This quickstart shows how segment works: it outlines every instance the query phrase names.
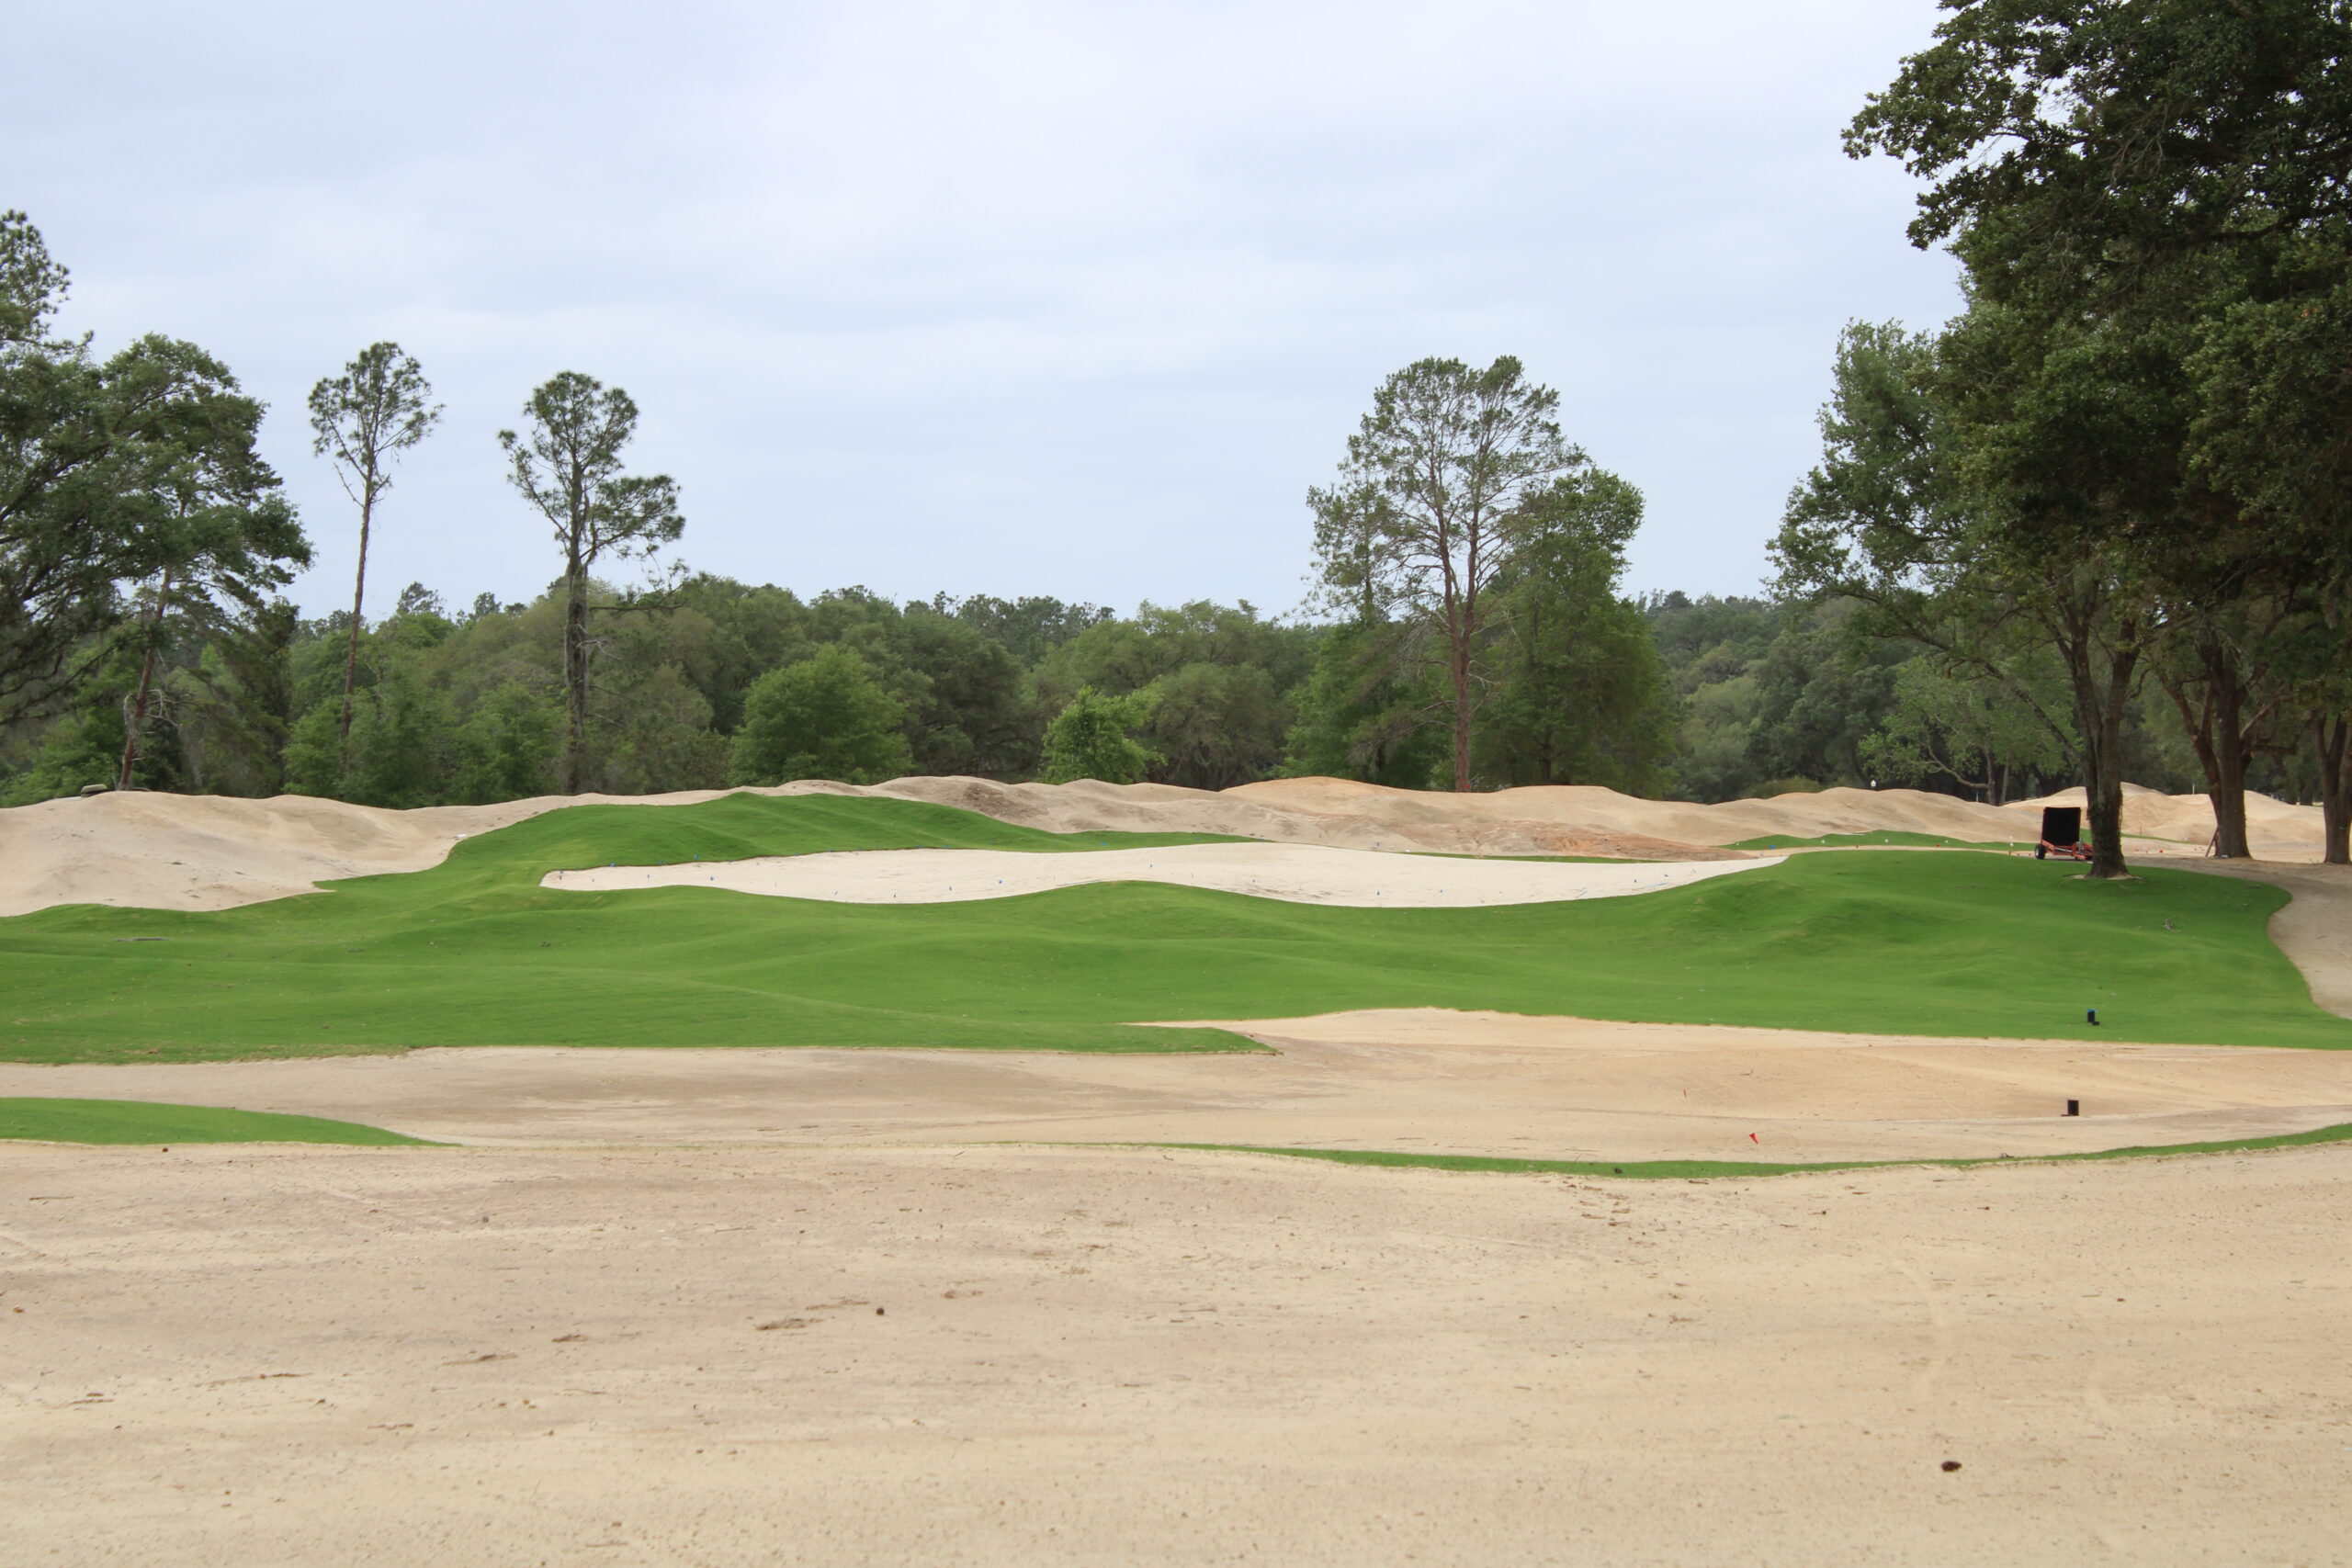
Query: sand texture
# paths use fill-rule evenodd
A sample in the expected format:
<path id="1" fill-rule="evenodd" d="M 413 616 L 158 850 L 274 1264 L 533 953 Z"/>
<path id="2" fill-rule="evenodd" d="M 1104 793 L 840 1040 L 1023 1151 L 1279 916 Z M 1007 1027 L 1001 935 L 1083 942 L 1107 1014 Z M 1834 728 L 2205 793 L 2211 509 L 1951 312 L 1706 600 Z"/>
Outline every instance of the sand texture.
<path id="1" fill-rule="evenodd" d="M 1630 896 L 1779 863 L 1771 858 L 1694 863 L 1556 863 L 1403 854 L 1294 844 L 1239 843 L 1042 854 L 1019 852 L 941 850 L 845 852 L 668 865 L 598 867 L 550 873 L 541 885 L 577 892 L 700 885 L 766 896 L 854 903 L 931 903 L 985 900 L 1102 882 L 1157 882 L 1295 902 L 1364 907 L 1470 908 Z"/>
<path id="2" fill-rule="evenodd" d="M 0 1146 L 7 1369 L 0 1380 L 0 1506 L 12 1563 L 515 1568 L 585 1563 L 738 1568 L 1263 1563 L 1299 1568 L 1804 1565 L 2342 1564 L 2352 1560 L 2352 1360 L 2340 1351 L 2352 1264 L 2336 1240 L 2352 1197 L 2352 1148 L 2136 1164 L 1884 1170 L 1712 1183 L 1623 1183 L 1337 1168 L 1257 1156 L 1138 1150 L 540 1150 L 81 1149 Z"/>
<path id="3" fill-rule="evenodd" d="M 1975 840 L 2007 841 L 2019 837 L 2017 818 L 1999 809 L 1927 792 L 1842 788 L 1713 805 L 1646 800 L 1597 786 L 1530 786 L 1471 795 L 1398 790 L 1351 781 L 1316 778 L 1270 781 L 1223 792 L 1232 798 L 1328 815 L 1380 821 L 1400 831 L 1479 823 L 1555 825 L 1566 830 L 1636 833 L 1690 844 L 1720 846 L 1776 836 L 1808 838 L 1873 831 L 1904 831 Z"/>

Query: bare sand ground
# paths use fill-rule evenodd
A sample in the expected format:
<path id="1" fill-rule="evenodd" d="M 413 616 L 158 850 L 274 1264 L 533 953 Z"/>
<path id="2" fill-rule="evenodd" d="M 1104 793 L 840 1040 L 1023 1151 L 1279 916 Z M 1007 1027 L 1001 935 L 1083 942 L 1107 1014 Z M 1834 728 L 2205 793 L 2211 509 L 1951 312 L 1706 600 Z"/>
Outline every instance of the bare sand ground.
<path id="1" fill-rule="evenodd" d="M 629 1565 L 1480 1564 L 2332 1565 L 2352 1562 L 2352 1359 L 2340 1353 L 2352 1267 L 2338 1241 L 2352 1193 L 2352 1151 L 2341 1147 L 2131 1165 L 1895 1170 L 1709 1183 L 1619 1183 L 1344 1168 L 1256 1156 L 1103 1150 L 139 1150 L 0 1146 L 0 1457 L 7 1562 L 191 1568 Z"/>
<path id="2" fill-rule="evenodd" d="M 954 1051 L 465 1049 L 244 1063 L 121 1066 L 0 1064 L 0 1094 L 206 1103 L 358 1121 L 438 1141 L 507 1145 L 789 1143 L 1175 1142 L 1384 1149 L 1544 1158 L 1824 1160 L 2012 1156 L 2278 1134 L 2352 1121 L 2352 1052 L 1961 1040 L 1612 1022 L 1424 1009 L 1225 1023 L 1274 1048 L 1273 1054 L 1150 1056 Z M 2063 1116 L 2071 1097 L 2086 1114 Z"/>
<path id="3" fill-rule="evenodd" d="M 765 896 L 853 903 L 978 901 L 1103 882 L 1159 882 L 1287 901 L 1361 907 L 1468 908 L 1631 896 L 1779 863 L 1778 857 L 1682 863 L 1560 863 L 1418 855 L 1295 844 L 1222 843 L 1061 853 L 945 850 L 847 852 L 653 866 L 614 866 L 550 873 L 541 885 L 577 892 L 700 885 Z"/>
<path id="4" fill-rule="evenodd" d="M 1730 845 L 1758 839 L 1904 831 L 1995 842 L 2031 836 L 2036 802 L 1999 808 L 1917 791 L 1838 789 L 1709 806 L 1643 800 L 1595 787 L 1549 786 L 1469 795 L 1397 790 L 1328 778 L 1272 781 L 1216 793 L 1151 784 L 1012 784 L 953 777 L 904 779 L 869 788 L 811 780 L 754 793 L 856 795 L 936 802 L 1053 831 L 1184 831 L 1348 849 L 1502 855 L 1593 855 L 1645 862 L 1741 858 Z M 261 801 L 132 793 L 0 810 L 0 917 L 74 902 L 148 908 L 222 908 L 309 891 L 322 879 L 429 868 L 462 838 L 574 804 L 683 805 L 731 792 L 696 791 L 641 797 L 549 796 L 488 806 L 395 812 L 291 795 Z M 2126 807 L 2135 853 L 2199 854 L 2212 829 L 2206 797 L 2133 793 Z M 2320 842 L 2317 810 L 2256 798 L 2252 807 L 2256 852 L 2267 861 L 2317 861 Z"/>

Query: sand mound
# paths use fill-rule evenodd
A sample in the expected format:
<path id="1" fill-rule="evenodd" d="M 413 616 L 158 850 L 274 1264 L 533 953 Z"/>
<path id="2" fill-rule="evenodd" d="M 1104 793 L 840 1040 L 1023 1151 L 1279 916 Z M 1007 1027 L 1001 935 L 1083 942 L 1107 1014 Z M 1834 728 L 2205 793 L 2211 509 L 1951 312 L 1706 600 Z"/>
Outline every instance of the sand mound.
<path id="1" fill-rule="evenodd" d="M 997 784 L 977 778 L 907 778 L 858 792 L 932 801 L 1052 831 L 1114 830 L 1196 832 L 1353 849 L 1504 855 L 1570 855 L 1643 860 L 1737 858 L 1712 852 L 1712 844 L 1567 815 L 1541 818 L 1487 807 L 1498 796 L 1428 794 L 1325 780 L 1288 781 L 1306 785 L 1328 784 L 1396 798 L 1386 809 L 1368 809 L 1341 796 L 1332 805 L 1310 790 L 1288 795 L 1276 784 L 1254 784 L 1216 793 L 1155 784 L 1112 785 L 1088 780 L 1064 785 Z"/>
<path id="2" fill-rule="evenodd" d="M 1072 853 L 940 850 L 853 852 L 652 866 L 617 866 L 551 873 L 541 885 L 577 892 L 703 885 L 760 895 L 849 903 L 926 903 L 987 900 L 1103 882 L 1158 882 L 1295 902 L 1378 908 L 1465 908 L 1624 897 L 1777 863 L 1777 858 L 1689 863 L 1606 864 L 1478 860 L 1283 844 L 1204 844 Z"/>
<path id="3" fill-rule="evenodd" d="M 1805 838 L 1878 831 L 1904 831 L 1977 840 L 2008 841 L 2020 836 L 2016 818 L 1993 807 L 1922 791 L 1840 788 L 1712 805 L 1642 799 L 1597 786 L 1531 786 L 1472 795 L 1399 790 L 1340 779 L 1314 778 L 1262 782 L 1224 792 L 1226 797 L 1327 815 L 1361 818 L 1405 832 L 1430 826 L 1476 824 L 1638 835 L 1699 845 L 1720 846 L 1778 836 Z"/>

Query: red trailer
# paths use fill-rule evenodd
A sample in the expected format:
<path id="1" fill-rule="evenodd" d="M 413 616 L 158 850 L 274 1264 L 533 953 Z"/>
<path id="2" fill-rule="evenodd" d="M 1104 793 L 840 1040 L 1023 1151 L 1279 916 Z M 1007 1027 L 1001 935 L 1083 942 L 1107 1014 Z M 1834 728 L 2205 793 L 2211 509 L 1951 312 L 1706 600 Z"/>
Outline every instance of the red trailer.
<path id="1" fill-rule="evenodd" d="M 2086 862 L 2092 858 L 2091 849 L 2082 840 L 2082 808 L 2067 807 L 2043 807 L 2040 840 L 2037 845 L 2036 859 L 2043 859 L 2052 855 Z"/>

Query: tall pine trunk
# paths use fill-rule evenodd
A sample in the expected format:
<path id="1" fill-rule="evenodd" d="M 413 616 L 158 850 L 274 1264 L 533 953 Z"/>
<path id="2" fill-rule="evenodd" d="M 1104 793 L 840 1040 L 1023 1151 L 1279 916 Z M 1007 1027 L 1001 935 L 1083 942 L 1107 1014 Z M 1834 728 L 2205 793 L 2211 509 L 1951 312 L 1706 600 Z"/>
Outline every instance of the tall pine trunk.
<path id="1" fill-rule="evenodd" d="M 126 742 L 119 766 L 116 788 L 122 791 L 130 788 L 152 682 L 152 678 L 165 603 L 171 585 L 172 573 L 168 569 L 162 576 L 149 627 L 134 701 L 126 724 Z"/>
<path id="2" fill-rule="evenodd" d="M 339 728 L 340 739 L 347 744 L 353 716 L 356 655 L 359 639 L 366 570 L 370 535 L 375 488 L 372 475 L 363 477 L 358 558 L 351 624 L 347 639 L 345 677 Z M 347 755 L 343 765 L 348 767 Z"/>
<path id="3" fill-rule="evenodd" d="M 1445 569 L 1445 627 L 1448 638 L 1449 673 L 1453 694 L 1451 730 L 1454 792 L 1472 792 L 1471 752 L 1474 710 L 1472 663 L 1476 633 L 1476 594 L 1475 582 L 1463 587 L 1456 584 L 1450 562 Z"/>
<path id="4" fill-rule="evenodd" d="M 1451 660 L 1453 692 L 1453 712 L 1451 725 L 1453 769 L 1453 790 L 1458 793 L 1470 793 L 1473 787 L 1470 764 L 1473 720 L 1468 660 L 1467 638 L 1458 638 Z"/>
<path id="5" fill-rule="evenodd" d="M 587 711 L 589 651 L 587 629 L 588 608 L 585 575 L 575 547 L 567 563 L 563 649 L 568 715 L 564 763 L 564 793 L 573 795 L 581 794 L 584 765 L 584 743 Z"/>

